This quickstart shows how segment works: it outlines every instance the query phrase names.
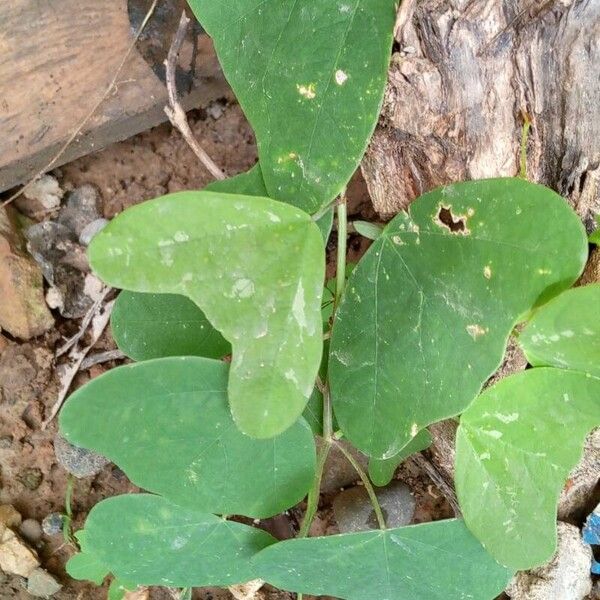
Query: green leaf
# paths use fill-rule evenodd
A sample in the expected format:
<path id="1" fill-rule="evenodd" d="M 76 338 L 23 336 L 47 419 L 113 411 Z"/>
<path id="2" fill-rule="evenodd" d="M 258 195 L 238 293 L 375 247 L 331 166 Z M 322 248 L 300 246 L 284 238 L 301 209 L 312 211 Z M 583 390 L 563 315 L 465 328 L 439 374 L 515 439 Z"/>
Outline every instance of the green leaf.
<path id="1" fill-rule="evenodd" d="M 377 121 L 386 81 L 391 50 L 396 0 L 350 0 L 346 2 L 332 2 L 328 0 L 231 0 L 225 3 L 212 0 L 189 0 L 190 6 L 213 41 L 224 72 L 256 134 L 261 166 L 269 195 L 287 201 L 309 212 L 315 212 L 338 194 L 357 168 Z"/>
<path id="2" fill-rule="evenodd" d="M 289 591 L 319 596 L 323 595 L 350 600 L 456 600 L 467 598 L 474 600 L 490 600 L 502 591 L 512 574 L 496 563 L 469 532 L 461 521 L 448 520 L 382 531 L 375 531 L 290 540 L 278 543 L 259 553 L 254 559 L 259 577 L 278 587 Z"/>
<path id="3" fill-rule="evenodd" d="M 73 579 L 80 580 L 88 580 L 100 585 L 109 573 L 109 571 L 104 564 L 100 563 L 94 555 L 86 552 L 79 552 L 70 558 L 66 565 L 66 571 Z"/>
<path id="4" fill-rule="evenodd" d="M 551 366 L 581 371 L 600 377 L 600 283 L 568 290 L 539 309 L 519 336 L 519 342 L 531 364 L 537 366 Z"/>
<path id="5" fill-rule="evenodd" d="M 120 293 L 115 303 L 111 317 L 111 327 L 114 338 L 119 348 L 130 358 L 139 361 L 170 356 L 203 356 L 211 358 L 220 358 L 231 353 L 231 346 L 212 326 L 199 308 L 190 300 L 184 296 L 169 294 L 148 294 L 125 291 Z"/>
<path id="6" fill-rule="evenodd" d="M 205 191 L 263 197 L 269 197 L 264 181 L 259 162 L 248 171 L 223 180 L 217 180 L 212 182 L 204 188 Z"/>
<path id="7" fill-rule="evenodd" d="M 110 584 L 107 597 L 107 600 L 122 600 L 125 596 L 126 593 L 133 591 L 137 588 L 137 585 L 133 585 L 126 583 L 119 579 L 114 579 Z"/>
<path id="8" fill-rule="evenodd" d="M 256 578 L 256 572 L 250 561 L 253 555 L 276 541 L 266 532 L 236 522 L 228 521 L 214 515 L 183 509 L 171 504 L 159 496 L 144 494 L 128 494 L 104 500 L 94 507 L 87 518 L 85 529 L 90 549 L 103 562 L 108 565 L 117 579 L 142 585 L 156 585 L 174 587 L 226 586 L 245 582 Z"/>
<path id="9" fill-rule="evenodd" d="M 510 331 L 530 309 L 571 285 L 582 271 L 587 255 L 587 241 L 582 223 L 564 200 L 549 189 L 517 179 L 496 179 L 455 184 L 424 195 L 412 204 L 409 213 L 396 216 L 364 256 L 349 279 L 333 330 L 330 354 L 330 380 L 335 412 L 343 432 L 360 450 L 376 458 L 389 458 L 399 452 L 421 429 L 434 422 L 459 414 L 473 401 L 485 381 L 499 367 Z"/>
<path id="10" fill-rule="evenodd" d="M 181 357 L 160 359 L 114 368 L 76 391 L 65 404 L 60 416 L 61 432 L 73 444 L 99 452 L 117 464 L 137 486 L 162 495 L 173 503 L 192 509 L 221 514 L 239 514 L 257 518 L 271 517 L 294 505 L 304 497 L 314 478 L 316 450 L 311 430 L 302 419 L 277 438 L 258 441 L 241 433 L 235 425 L 228 410 L 226 390 L 228 367 L 225 363 L 197 357 Z"/>
<path id="11" fill-rule="evenodd" d="M 312 392 L 322 353 L 322 330 L 320 309 L 325 256 L 321 234 L 309 216 L 294 207 L 264 198 L 205 192 L 181 192 L 146 202 L 129 209 L 113 220 L 90 244 L 89 255 L 92 268 L 108 284 L 138 292 L 173 293 L 187 296 L 199 306 L 216 329 L 232 344 L 233 353 L 228 392 L 232 413 L 239 428 L 246 434 L 259 438 L 273 437 L 291 426 L 301 414 Z"/>
<path id="12" fill-rule="evenodd" d="M 600 380 L 584 374 L 551 368 L 536 368 L 506 378 L 487 390 L 463 413 L 457 433 L 456 454 L 456 489 L 467 526 L 499 562 L 516 570 L 523 570 L 545 563 L 556 549 L 556 506 L 560 492 L 569 473 L 580 459 L 585 438 L 589 431 L 600 423 Z"/>
<path id="13" fill-rule="evenodd" d="M 369 458 L 368 469 L 370 479 L 376 486 L 386 486 L 392 479 L 396 468 L 407 458 L 411 455 L 426 449 L 431 445 L 432 441 L 431 435 L 427 429 L 423 429 L 396 455 L 388 459 Z"/>
<path id="14" fill-rule="evenodd" d="M 377 240 L 381 235 L 384 229 L 382 225 L 365 221 L 359 221 L 353 221 L 352 224 L 357 233 L 369 239 L 373 240 Z"/>
<path id="15" fill-rule="evenodd" d="M 597 244 L 595 245 L 600 245 L 600 229 L 598 229 L 592 233 L 589 238 L 590 243 Z"/>
<path id="16" fill-rule="evenodd" d="M 259 162 L 249 170 L 249 171 L 221 181 L 215 181 L 205 187 L 205 191 L 209 191 L 229 193 L 263 197 L 270 197 L 284 201 L 278 193 L 269 194 L 266 188 Z M 328 240 L 333 226 L 334 208 L 332 205 L 315 222 L 321 233 L 326 244 Z"/>

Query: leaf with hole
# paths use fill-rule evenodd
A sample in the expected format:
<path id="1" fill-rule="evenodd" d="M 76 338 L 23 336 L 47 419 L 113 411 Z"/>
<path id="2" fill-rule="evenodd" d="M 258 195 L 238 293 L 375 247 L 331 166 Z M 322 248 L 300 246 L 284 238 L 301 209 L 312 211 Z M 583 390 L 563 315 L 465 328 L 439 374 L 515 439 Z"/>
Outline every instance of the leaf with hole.
<path id="1" fill-rule="evenodd" d="M 131 292 L 125 290 L 118 295 L 111 317 L 111 328 L 115 341 L 120 349 L 130 358 L 139 361 L 170 356 L 202 356 L 212 358 L 220 358 L 231 353 L 231 346 L 211 324 L 194 302 L 184 296 L 171 294 L 150 294 Z"/>
<path id="2" fill-rule="evenodd" d="M 423 429 L 396 455 L 387 459 L 370 458 L 368 465 L 369 476 L 372 482 L 378 486 L 386 486 L 392 479 L 396 469 L 403 461 L 411 455 L 426 449 L 431 445 L 432 441 L 431 435 L 427 429 Z"/>
<path id="3" fill-rule="evenodd" d="M 360 449 L 374 458 L 389 458 L 399 452 L 421 429 L 434 422 L 459 414 L 473 401 L 485 381 L 499 367 L 510 332 L 530 309 L 568 287 L 581 274 L 587 255 L 587 240 L 580 220 L 564 200 L 548 188 L 509 178 L 459 183 L 427 193 L 412 204 L 409 213 L 401 213 L 390 222 L 379 239 L 373 243 L 351 275 L 333 329 L 330 351 L 330 381 L 335 413 L 344 434 Z"/>
<path id="4" fill-rule="evenodd" d="M 259 577 L 276 586 L 289 591 L 320 596 L 331 596 L 348 600 L 455 600 L 467 598 L 474 600 L 488 600 L 499 594 L 507 584 L 512 574 L 490 557 L 461 521 L 449 520 L 382 531 L 373 531 L 284 541 L 265 549 L 256 556 L 254 561 Z"/>
<path id="5" fill-rule="evenodd" d="M 591 429 L 600 424 L 600 379 L 576 372 L 551 368 L 535 368 L 504 379 L 484 392 L 462 415 L 457 434 L 456 451 L 456 490 L 467 526 L 499 562 L 516 570 L 524 570 L 542 564 L 551 558 L 556 548 L 556 508 L 560 492 L 570 471 L 580 459 L 585 438 Z"/>
<path id="6" fill-rule="evenodd" d="M 567 290 L 538 310 L 519 336 L 519 342 L 531 364 L 537 366 L 551 366 L 585 372 L 600 378 L 600 283 Z"/>
<path id="7" fill-rule="evenodd" d="M 85 533 L 89 551 L 101 562 L 107 565 L 116 578 L 139 585 L 177 587 L 226 586 L 245 582 L 258 577 L 250 559 L 258 552 L 277 541 L 264 531 L 212 515 L 175 506 L 159 496 L 144 494 L 128 494 L 104 500 L 93 508 L 85 523 Z"/>
<path id="8" fill-rule="evenodd" d="M 312 392 L 322 353 L 321 297 L 324 274 L 324 246 L 320 231 L 307 214 L 291 206 L 268 199 L 208 192 L 182 192 L 134 206 L 114 219 L 90 244 L 89 255 L 92 268 L 108 284 L 137 292 L 172 293 L 187 296 L 199 306 L 210 322 L 232 344 L 233 354 L 228 390 L 231 411 L 238 426 L 246 434 L 259 438 L 273 437 L 289 428 L 301 414 Z"/>
<path id="9" fill-rule="evenodd" d="M 238 514 L 256 518 L 270 517 L 296 504 L 305 496 L 314 478 L 315 464 L 315 443 L 310 429 L 302 418 L 278 437 L 266 440 L 252 439 L 238 430 L 229 413 L 227 401 L 227 377 L 229 366 L 222 362 L 196 357 L 180 357 L 153 360 L 114 369 L 91 381 L 71 396 L 60 415 L 61 432 L 71 443 L 97 452 L 107 457 L 125 471 L 132 482 L 144 489 L 160 494 L 175 504 L 191 509 L 222 514 Z"/>
<path id="10" fill-rule="evenodd" d="M 217 3 L 211 0 L 189 0 L 190 6 L 213 41 L 224 72 L 256 133 L 261 166 L 269 196 L 282 199 L 310 212 L 315 212 L 338 194 L 357 168 L 377 121 L 387 77 L 395 15 L 395 0 L 352 0 L 340 2 L 325 0 L 233 0 Z"/>

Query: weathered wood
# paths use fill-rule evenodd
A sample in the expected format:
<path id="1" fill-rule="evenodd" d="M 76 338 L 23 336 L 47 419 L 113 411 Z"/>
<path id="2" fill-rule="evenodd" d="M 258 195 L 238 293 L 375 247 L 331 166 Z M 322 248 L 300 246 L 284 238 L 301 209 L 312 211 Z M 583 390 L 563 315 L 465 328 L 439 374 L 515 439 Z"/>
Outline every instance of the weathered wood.
<path id="1" fill-rule="evenodd" d="M 403 0 L 396 33 L 398 49 L 393 58 L 381 120 L 362 167 L 376 210 L 387 217 L 406 207 L 416 196 L 437 186 L 459 180 L 518 174 L 519 170 L 519 149 L 525 113 L 533 120 L 527 151 L 528 176 L 566 195 L 591 229 L 593 214 L 600 211 L 600 0 Z"/>
<path id="2" fill-rule="evenodd" d="M 127 0 L 12 0 L 0 4 L 0 192 L 29 178 L 48 163 L 105 91 L 134 38 L 135 26 L 130 23 Z M 153 45 L 161 49 L 174 33 L 181 9 L 182 0 L 163 0 L 148 28 L 152 36 L 163 36 L 159 43 L 145 35 L 127 60 L 116 87 L 57 164 L 62 164 L 165 121 L 166 88 L 160 77 L 162 65 L 145 60 Z M 182 54 L 181 66 L 196 64 L 191 92 L 184 95 L 182 105 L 187 109 L 201 106 L 228 92 L 209 39 L 203 35 L 197 38 L 197 52 L 193 60 L 191 41 Z M 138 12 L 151 2 L 135 0 Z M 158 27 L 156 20 L 171 13 L 176 14 L 175 19 L 163 19 Z M 165 30 L 174 21 L 174 31 Z M 158 62 L 162 54 L 155 52 Z"/>

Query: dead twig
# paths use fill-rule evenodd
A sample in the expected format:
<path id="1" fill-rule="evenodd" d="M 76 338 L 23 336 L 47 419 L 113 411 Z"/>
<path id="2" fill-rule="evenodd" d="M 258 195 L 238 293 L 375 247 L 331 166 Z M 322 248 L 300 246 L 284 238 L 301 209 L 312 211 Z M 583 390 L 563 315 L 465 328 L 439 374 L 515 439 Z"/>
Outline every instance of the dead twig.
<path id="1" fill-rule="evenodd" d="M 164 110 L 172 125 L 179 130 L 185 140 L 201 162 L 205 167 L 216 179 L 221 180 L 225 179 L 225 175 L 203 148 L 199 144 L 190 128 L 185 112 L 179 103 L 177 95 L 176 78 L 176 70 L 178 62 L 178 58 L 187 30 L 190 21 L 183 11 L 175 37 L 169 50 L 168 56 L 164 63 L 166 68 L 167 90 L 168 92 L 169 104 Z"/>
<path id="2" fill-rule="evenodd" d="M 89 352 L 98 340 L 108 324 L 114 303 L 114 299 L 103 305 L 99 305 L 91 320 L 91 338 L 86 346 L 81 347 L 77 344 L 72 347 L 68 356 L 68 362 L 60 367 L 59 375 L 60 387 L 59 393 L 56 401 L 52 407 L 48 416 L 41 425 L 41 429 L 45 430 L 49 424 L 58 413 L 65 400 L 75 376 L 80 369 L 83 361 Z"/>
<path id="3" fill-rule="evenodd" d="M 21 195 L 24 191 L 28 189 L 46 173 L 52 169 L 60 158 L 81 132 L 85 126 L 103 103 L 112 91 L 116 84 L 119 76 L 129 57 L 158 4 L 158 0 L 154 0 L 144 18 L 144 19 L 115 72 L 113 77 L 109 84 L 100 98 L 93 106 L 73 132 L 50 161 L 27 183 L 19 190 L 0 205 L 3 207 L 11 203 Z"/>
<path id="4" fill-rule="evenodd" d="M 452 485 L 447 482 L 445 478 L 429 460 L 422 453 L 415 453 L 408 459 L 425 472 L 443 494 L 452 508 L 457 518 L 460 518 L 462 514 Z"/>
<path id="5" fill-rule="evenodd" d="M 126 358 L 126 356 L 121 350 L 115 349 L 116 350 L 111 350 L 94 354 L 95 355 L 88 356 L 81 362 L 80 370 L 84 371 L 95 365 L 104 363 L 115 360 L 120 360 Z"/>

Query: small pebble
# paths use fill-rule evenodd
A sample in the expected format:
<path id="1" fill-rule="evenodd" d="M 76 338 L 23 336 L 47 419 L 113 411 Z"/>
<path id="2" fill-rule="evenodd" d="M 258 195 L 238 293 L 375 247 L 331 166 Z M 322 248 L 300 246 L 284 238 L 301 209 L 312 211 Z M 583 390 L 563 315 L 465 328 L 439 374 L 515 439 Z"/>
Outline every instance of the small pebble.
<path id="1" fill-rule="evenodd" d="M 33 519 L 25 519 L 21 524 L 19 528 L 19 532 L 24 539 L 29 542 L 33 544 L 37 543 L 41 538 L 43 533 L 42 528 L 40 524 L 37 520 Z"/>
<path id="2" fill-rule="evenodd" d="M 62 533 L 63 529 L 64 517 L 59 513 L 55 512 L 51 513 L 44 518 L 42 522 L 42 529 L 45 534 L 49 536 L 57 535 Z"/>
<path id="3" fill-rule="evenodd" d="M 47 598 L 57 593 L 62 587 L 55 578 L 42 568 L 37 568 L 29 576 L 27 584 L 27 592 L 33 596 L 38 597 Z"/>
<path id="4" fill-rule="evenodd" d="M 58 218 L 58 222 L 66 226 L 79 237 L 87 225 L 96 219 L 100 218 L 101 200 L 99 192 L 93 185 L 85 184 L 76 189 L 68 195 L 66 205 L 62 208 Z"/>
<path id="5" fill-rule="evenodd" d="M 78 478 L 82 478 L 97 475 L 110 462 L 105 457 L 93 452 L 75 446 L 71 444 L 61 436 L 57 435 L 54 441 L 55 454 L 58 461 L 68 472 Z"/>
<path id="6" fill-rule="evenodd" d="M 13 442 L 13 437 L 9 435 L 4 436 L 0 437 L 0 449 L 6 449 L 10 448 Z"/>
<path id="7" fill-rule="evenodd" d="M 22 518 L 19 512 L 11 505 L 6 504 L 4 505 L 0 505 L 0 523 L 8 527 L 14 528 L 19 526 L 22 522 Z"/>

